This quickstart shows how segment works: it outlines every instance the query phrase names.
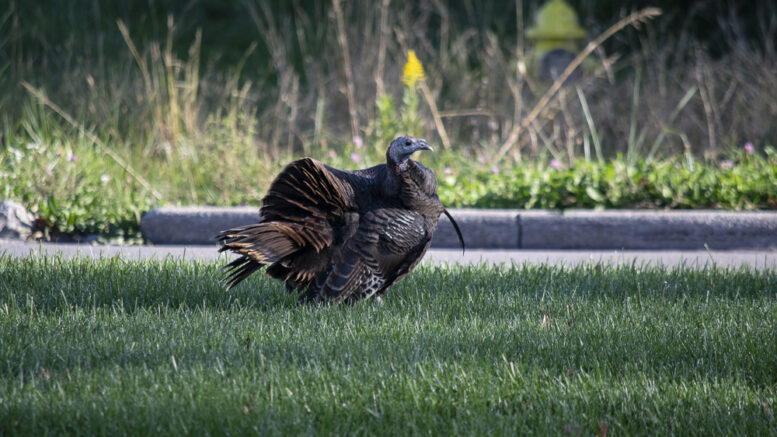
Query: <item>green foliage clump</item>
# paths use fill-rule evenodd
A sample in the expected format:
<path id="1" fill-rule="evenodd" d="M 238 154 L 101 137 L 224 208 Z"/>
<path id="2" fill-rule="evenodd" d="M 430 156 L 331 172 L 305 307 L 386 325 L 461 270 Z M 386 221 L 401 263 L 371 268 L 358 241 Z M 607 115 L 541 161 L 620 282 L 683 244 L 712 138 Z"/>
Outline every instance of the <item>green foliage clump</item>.
<path id="1" fill-rule="evenodd" d="M 137 173 L 132 173 L 111 159 L 87 138 L 62 132 L 63 127 L 46 117 L 47 128 L 34 127 L 33 134 L 7 135 L 0 151 L 0 197 L 21 201 L 40 218 L 40 226 L 43 231 L 70 235 L 95 234 L 117 241 L 141 241 L 140 222 L 142 215 L 157 205 L 176 204 L 259 205 L 261 197 L 274 176 L 292 156 L 286 156 L 270 161 L 261 160 L 246 145 L 215 142 L 208 147 L 200 146 L 198 156 L 177 155 L 174 159 L 167 160 L 141 154 L 128 156 Z M 630 161 L 622 157 L 601 161 L 578 160 L 568 167 L 556 161 L 539 160 L 503 168 L 453 151 L 421 154 L 416 158 L 437 172 L 440 200 L 449 207 L 516 208 L 520 209 L 611 208 L 709 208 L 737 210 L 777 209 L 777 153 L 768 145 L 763 153 L 734 152 L 723 161 L 696 161 L 688 156 L 663 159 Z M 356 169 L 384 162 L 385 145 L 383 140 L 372 139 L 369 145 L 348 144 L 338 151 L 316 150 L 313 156 L 334 167 Z M 211 135 L 218 138 L 220 129 L 214 122 Z M 150 186 L 138 182 L 138 173 L 142 173 Z"/>
<path id="2" fill-rule="evenodd" d="M 142 130 L 136 137 L 120 138 L 109 134 L 99 135 L 74 129 L 39 105 L 25 105 L 25 121 L 18 126 L 4 125 L 0 147 L 0 198 L 19 201 L 38 217 L 39 237 L 99 235 L 103 240 L 118 242 L 142 242 L 140 227 L 141 216 L 156 206 L 167 204 L 220 205 L 259 204 L 260 197 L 272 177 L 288 158 L 280 155 L 276 161 L 264 160 L 245 142 L 239 117 L 228 114 L 211 117 L 201 128 L 208 133 L 198 138 L 182 137 L 176 146 L 165 150 L 159 143 L 143 144 Z"/>
<path id="3" fill-rule="evenodd" d="M 29 135 L 14 136 L 11 129 L 5 129 L 4 144 L 0 145 L 0 199 L 12 199 L 22 202 L 39 218 L 38 228 L 46 234 L 50 232 L 66 234 L 100 234 L 107 238 L 122 241 L 137 241 L 140 236 L 140 220 L 143 214 L 152 208 L 153 200 L 148 191 L 138 184 L 128 173 L 106 158 L 102 152 L 80 134 L 77 138 L 64 138 L 57 133 L 61 127 L 48 123 L 44 126 L 27 125 Z M 41 119 L 30 116 L 27 121 L 31 123 Z"/>
<path id="4" fill-rule="evenodd" d="M 440 198 L 447 206 L 498 208 L 544 208 L 555 209 L 578 208 L 669 208 L 678 209 L 703 208 L 740 210 L 777 209 L 777 155 L 772 147 L 766 147 L 764 155 L 735 153 L 732 158 L 716 162 L 700 162 L 686 156 L 651 161 L 641 160 L 632 163 L 621 157 L 605 161 L 579 161 L 566 168 L 556 161 L 550 163 L 544 161 L 520 165 L 503 172 L 496 167 L 490 169 L 472 164 L 455 170 L 449 167 L 443 174 L 438 173 Z"/>

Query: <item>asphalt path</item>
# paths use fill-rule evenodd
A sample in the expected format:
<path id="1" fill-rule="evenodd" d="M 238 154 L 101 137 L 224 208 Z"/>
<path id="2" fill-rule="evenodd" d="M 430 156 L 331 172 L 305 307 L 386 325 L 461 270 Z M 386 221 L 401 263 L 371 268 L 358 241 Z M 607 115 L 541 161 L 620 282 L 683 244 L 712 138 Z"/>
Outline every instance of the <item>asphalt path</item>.
<path id="1" fill-rule="evenodd" d="M 424 261 L 439 264 L 451 263 L 468 264 L 539 264 L 543 263 L 572 266 L 584 263 L 627 264 L 663 266 L 684 266 L 696 268 L 702 268 L 713 264 L 719 267 L 733 267 L 748 266 L 760 270 L 777 270 L 777 251 L 739 251 L 624 251 L 602 250 L 490 250 L 486 249 L 468 250 L 463 254 L 459 249 L 431 249 L 426 255 Z M 162 259 L 168 257 L 190 259 L 209 260 L 218 259 L 220 255 L 226 262 L 232 255 L 219 254 L 216 245 L 171 246 L 132 246 L 42 243 L 7 240 L 0 240 L 0 254 L 6 254 L 14 257 L 47 256 L 60 255 L 67 258 L 78 257 L 98 258 L 103 257 L 120 257 L 127 260 L 147 259 L 151 258 Z"/>

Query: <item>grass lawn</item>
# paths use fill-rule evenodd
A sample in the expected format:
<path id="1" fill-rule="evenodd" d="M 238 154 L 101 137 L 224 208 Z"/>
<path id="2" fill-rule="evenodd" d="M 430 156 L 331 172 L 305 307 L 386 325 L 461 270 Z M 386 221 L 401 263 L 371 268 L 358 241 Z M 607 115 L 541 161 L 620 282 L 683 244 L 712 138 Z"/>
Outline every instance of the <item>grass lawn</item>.
<path id="1" fill-rule="evenodd" d="M 228 293 L 218 284 L 218 263 L 167 259 L 137 262 L 115 259 L 16 259 L 0 256 L 0 434 L 264 434 L 428 434 L 593 435 L 605 427 L 610 434 L 683 435 L 777 435 L 777 272 L 715 269 L 701 270 L 586 265 L 571 268 L 541 266 L 420 268 L 388 293 L 382 306 L 370 302 L 351 306 L 298 306 L 281 285 L 258 274 Z"/>

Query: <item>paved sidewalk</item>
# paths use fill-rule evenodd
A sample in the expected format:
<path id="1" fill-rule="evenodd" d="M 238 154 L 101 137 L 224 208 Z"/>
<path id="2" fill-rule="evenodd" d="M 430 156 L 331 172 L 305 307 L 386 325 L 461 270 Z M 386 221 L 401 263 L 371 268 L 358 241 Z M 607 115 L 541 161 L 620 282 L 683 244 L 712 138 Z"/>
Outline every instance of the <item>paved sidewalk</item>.
<path id="1" fill-rule="evenodd" d="M 713 264 L 722 267 L 734 267 L 749 266 L 756 269 L 777 269 L 777 251 L 660 251 L 566 250 L 495 250 L 471 249 L 462 254 L 461 250 L 453 249 L 431 249 L 423 261 L 438 264 L 481 264 L 522 263 L 538 264 L 543 263 L 572 266 L 582 263 L 599 262 L 607 264 L 641 264 L 668 266 L 672 267 L 681 265 L 698 268 Z M 21 257 L 59 254 L 64 257 L 109 257 L 120 256 L 124 259 L 132 260 L 153 258 L 160 259 L 170 256 L 176 258 L 212 260 L 221 256 L 225 262 L 233 256 L 225 254 L 218 255 L 216 244 L 180 246 L 169 245 L 153 246 L 127 246 L 38 243 L 0 240 L 0 254 L 4 253 L 14 257 Z"/>

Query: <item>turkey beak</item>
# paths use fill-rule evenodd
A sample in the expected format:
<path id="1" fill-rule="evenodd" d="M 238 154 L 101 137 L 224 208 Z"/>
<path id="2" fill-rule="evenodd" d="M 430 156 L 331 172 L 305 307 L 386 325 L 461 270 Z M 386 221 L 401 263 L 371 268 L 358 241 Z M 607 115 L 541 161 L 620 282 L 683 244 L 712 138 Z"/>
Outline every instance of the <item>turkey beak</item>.
<path id="1" fill-rule="evenodd" d="M 417 140 L 417 150 L 424 150 L 433 151 L 432 147 L 428 145 L 425 139 L 421 139 Z"/>

